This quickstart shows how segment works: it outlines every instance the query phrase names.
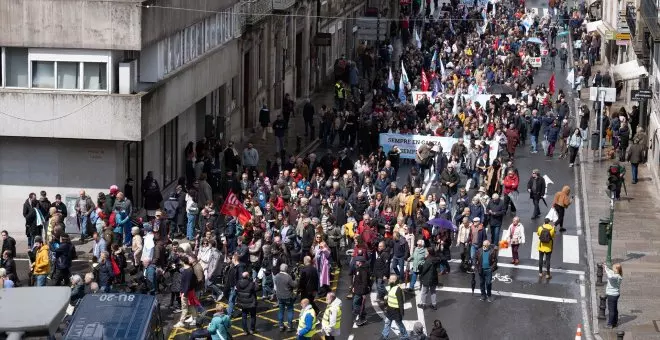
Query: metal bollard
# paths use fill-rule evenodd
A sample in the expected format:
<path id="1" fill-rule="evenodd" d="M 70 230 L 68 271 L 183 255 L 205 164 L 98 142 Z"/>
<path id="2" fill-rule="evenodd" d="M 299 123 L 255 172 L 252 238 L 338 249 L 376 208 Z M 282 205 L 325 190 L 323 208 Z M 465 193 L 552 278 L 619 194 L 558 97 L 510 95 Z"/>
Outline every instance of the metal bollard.
<path id="1" fill-rule="evenodd" d="M 602 263 L 597 263 L 596 278 L 597 278 L 596 282 L 596 286 L 602 286 L 604 285 L 603 278 L 604 272 L 603 268 Z"/>
<path id="2" fill-rule="evenodd" d="M 598 314 L 597 318 L 600 320 L 605 320 L 606 318 L 605 311 L 606 313 L 606 301 L 607 297 L 603 295 L 602 295 L 599 297 L 600 301 L 598 309 Z"/>
<path id="3" fill-rule="evenodd" d="M 625 331 L 618 331 L 617 334 L 617 340 L 623 340 L 625 335 Z"/>

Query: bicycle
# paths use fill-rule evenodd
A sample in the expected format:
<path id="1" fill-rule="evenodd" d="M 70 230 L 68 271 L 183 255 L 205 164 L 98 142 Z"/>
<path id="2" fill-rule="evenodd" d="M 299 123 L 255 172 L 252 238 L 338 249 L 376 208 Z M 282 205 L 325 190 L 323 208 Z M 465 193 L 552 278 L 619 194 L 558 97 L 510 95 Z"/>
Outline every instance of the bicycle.
<path id="1" fill-rule="evenodd" d="M 509 284 L 513 282 L 513 280 L 508 276 L 510 275 L 500 275 L 499 273 L 495 273 L 492 277 L 492 281 L 493 283 L 496 279 L 497 280 L 501 282 Z"/>

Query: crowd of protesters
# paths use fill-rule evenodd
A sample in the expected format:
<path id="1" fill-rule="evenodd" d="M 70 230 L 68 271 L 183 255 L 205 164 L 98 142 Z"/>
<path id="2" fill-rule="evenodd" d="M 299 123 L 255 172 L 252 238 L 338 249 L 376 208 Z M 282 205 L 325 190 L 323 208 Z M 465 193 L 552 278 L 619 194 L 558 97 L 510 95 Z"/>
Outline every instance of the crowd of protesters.
<path id="1" fill-rule="evenodd" d="M 126 287 L 152 294 L 168 293 L 171 311 L 181 313 L 177 327 L 196 326 L 203 292 L 210 292 L 221 305 L 207 329 L 227 334 L 231 324 L 228 318 L 240 309 L 243 330 L 250 335 L 256 331 L 258 297 L 277 301 L 279 330 L 296 331 L 298 338 L 310 338 L 318 332 L 331 339 L 340 335 L 341 299 L 331 288 L 338 268 L 348 269 L 353 311 L 358 327 L 366 323 L 365 301 L 375 284 L 378 301 L 385 304 L 387 318 L 382 335 L 386 339 L 392 322 L 398 323 L 404 339 L 408 334 L 403 325 L 403 294 L 420 290 L 422 308 L 436 309 L 436 289 L 441 275 L 449 274 L 452 251 L 460 253 L 462 270 L 480 274 L 482 299 L 490 301 L 490 278 L 497 265 L 496 250 L 502 239 L 512 244 L 514 265 L 519 263 L 517 247 L 524 242 L 524 232 L 517 216 L 508 228 L 502 224 L 507 213 L 516 214 L 515 198 L 522 180 L 515 166 L 515 153 L 524 151 L 529 134 L 529 152 L 538 153 L 539 143 L 547 157 L 567 156 L 572 167 L 587 126 L 575 126 L 563 91 L 550 84 L 533 85 L 536 69 L 530 61 L 548 49 L 547 63 L 558 57 L 564 66 L 568 53 L 565 43 L 556 48 L 557 33 L 574 26 L 580 12 L 571 13 L 562 1 L 556 2 L 549 17 L 539 17 L 526 10 L 523 1 L 505 1 L 471 6 L 453 1 L 434 14 L 416 7 L 391 27 L 400 29 L 403 41 L 399 60 L 394 60 L 392 42 L 363 50 L 359 63 L 369 77 L 375 58 L 372 105 L 363 110 L 364 96 L 349 96 L 361 86 L 348 78 L 337 81 L 335 108 L 322 107 L 316 115 L 313 103 L 306 103 L 307 114 L 319 117 L 320 138 L 331 151 L 320 156 L 286 157 L 281 145 L 264 170 L 259 168 L 259 151 L 250 144 L 239 152 L 231 142 L 225 149 L 205 141 L 185 147 L 186 172 L 170 195 L 163 197 L 158 183 L 149 172 L 141 185 L 145 220 L 135 218 L 131 183 L 123 192 L 115 185 L 95 201 L 82 191 L 74 207 L 80 229 L 93 240 L 93 269 L 83 277 L 71 275 L 71 264 L 76 252 L 62 224 L 68 213 L 59 196 L 51 204 L 45 194 L 30 194 L 23 207 L 32 261 L 32 283 L 73 286 L 72 304 L 86 292 L 109 292 Z M 430 142 L 419 147 L 413 160 L 402 158 L 397 146 L 385 153 L 377 138 L 382 132 L 453 137 L 457 139 L 449 151 Z M 558 217 L 539 226 L 540 252 L 551 252 L 555 226 L 563 228 L 563 211 L 571 202 L 566 188 L 552 201 Z M 535 170 L 521 190 L 527 190 L 534 205 L 534 220 L 541 215 L 539 203 L 546 194 L 541 171 Z M 3 230 L 4 261 L 3 282 L 19 282 L 9 260 L 16 254 Z M 222 210 L 223 201 L 232 196 L 250 213 L 247 222 Z M 470 101 L 475 94 L 489 94 L 495 86 L 511 89 L 482 103 Z M 431 87 L 434 93 L 412 105 L 412 91 Z M 321 312 L 315 300 L 325 296 L 328 303 L 317 331 L 315 327 Z M 302 309 L 297 330 L 293 325 L 293 309 L 299 296 Z M 431 340 L 447 338 L 440 322 L 430 333 Z M 287 128 L 289 115 L 270 123 L 274 129 Z M 454 228 L 428 224 L 439 218 L 449 221 Z M 497 157 L 491 158 L 489 141 L 498 141 Z M 441 190 L 423 197 L 423 188 L 429 184 Z M 409 174 L 399 171 L 404 162 L 412 163 Z M 402 64 L 408 78 L 398 82 L 403 72 Z M 348 63 L 346 69 L 357 70 L 357 65 Z M 417 326 L 410 336 L 423 333 Z M 548 280 L 550 256 L 546 255 Z"/>

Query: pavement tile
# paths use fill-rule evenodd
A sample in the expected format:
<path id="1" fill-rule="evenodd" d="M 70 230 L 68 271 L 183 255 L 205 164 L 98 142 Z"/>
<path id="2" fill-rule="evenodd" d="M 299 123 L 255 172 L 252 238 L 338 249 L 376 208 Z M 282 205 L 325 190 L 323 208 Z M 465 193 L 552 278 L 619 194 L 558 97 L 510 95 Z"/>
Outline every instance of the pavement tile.
<path id="1" fill-rule="evenodd" d="M 627 167 L 626 183 L 628 195 L 622 195 L 623 199 L 615 204 L 614 223 L 614 234 L 612 252 L 613 261 L 622 262 L 624 270 L 624 280 L 621 287 L 621 299 L 619 300 L 620 322 L 619 330 L 626 331 L 626 340 L 660 339 L 660 334 L 655 327 L 653 321 L 660 319 L 660 305 L 657 301 L 660 292 L 657 288 L 660 277 L 660 258 L 659 254 L 660 244 L 660 215 L 656 209 L 660 197 L 655 184 L 650 181 L 641 181 L 634 186 L 630 181 L 631 165 L 621 163 Z M 609 216 L 609 200 L 606 195 L 607 167 L 613 162 L 609 160 L 597 161 L 592 152 L 585 149 L 582 154 L 585 158 L 580 165 L 585 168 L 587 179 L 586 187 L 590 221 L 591 239 L 595 263 L 604 262 L 607 247 L 598 245 L 598 219 Z M 602 321 L 599 334 L 605 339 L 616 339 L 616 331 L 604 329 Z M 651 178 L 650 171 L 646 165 L 639 165 L 639 178 Z M 597 295 L 604 294 L 604 287 L 597 287 Z M 583 90 L 582 100 L 588 100 L 588 94 Z"/>

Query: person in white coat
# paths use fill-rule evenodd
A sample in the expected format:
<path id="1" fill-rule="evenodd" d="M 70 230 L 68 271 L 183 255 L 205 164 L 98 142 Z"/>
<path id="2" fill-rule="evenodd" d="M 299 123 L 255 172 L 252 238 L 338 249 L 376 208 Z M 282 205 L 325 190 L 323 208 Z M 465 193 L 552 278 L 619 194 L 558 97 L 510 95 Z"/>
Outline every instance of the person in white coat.
<path id="1" fill-rule="evenodd" d="M 524 226 L 520 222 L 519 216 L 515 216 L 511 224 L 507 230 L 503 234 L 506 240 L 510 245 L 512 253 L 512 262 L 515 266 L 519 264 L 519 259 L 518 250 L 521 244 L 525 244 L 525 235 Z"/>
<path id="2" fill-rule="evenodd" d="M 321 324 L 322 332 L 326 340 L 333 340 L 339 337 L 340 333 L 341 325 L 341 315 L 342 303 L 340 299 L 336 297 L 335 293 L 329 292 L 326 296 L 327 301 L 328 305 L 323 315 Z"/>

